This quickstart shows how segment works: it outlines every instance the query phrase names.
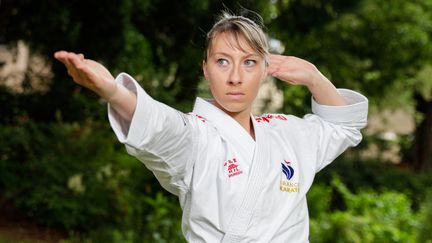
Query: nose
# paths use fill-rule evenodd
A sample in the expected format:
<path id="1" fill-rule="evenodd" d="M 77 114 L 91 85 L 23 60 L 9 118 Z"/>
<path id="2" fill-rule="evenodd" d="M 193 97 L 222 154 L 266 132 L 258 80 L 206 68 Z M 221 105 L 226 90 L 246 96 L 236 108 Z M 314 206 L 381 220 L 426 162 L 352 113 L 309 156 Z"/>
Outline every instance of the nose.
<path id="1" fill-rule="evenodd" d="M 240 67 L 236 66 L 234 66 L 230 71 L 229 80 L 228 78 L 228 83 L 231 85 L 237 85 L 242 83 L 241 74 L 241 72 Z"/>

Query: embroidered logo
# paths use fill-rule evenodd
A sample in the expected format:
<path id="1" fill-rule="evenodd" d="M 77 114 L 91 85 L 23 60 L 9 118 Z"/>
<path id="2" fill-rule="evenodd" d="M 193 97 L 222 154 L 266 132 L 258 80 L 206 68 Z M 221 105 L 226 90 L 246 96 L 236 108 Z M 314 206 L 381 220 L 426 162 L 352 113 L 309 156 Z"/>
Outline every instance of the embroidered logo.
<path id="1" fill-rule="evenodd" d="M 231 177 L 239 175 L 243 173 L 241 169 L 240 169 L 238 164 L 236 158 L 232 158 L 234 159 L 227 160 L 224 164 L 224 167 L 227 168 L 228 176 Z"/>
<path id="2" fill-rule="evenodd" d="M 282 171 L 280 183 L 280 190 L 286 192 L 298 192 L 299 190 L 299 184 L 300 183 L 291 181 L 291 180 L 294 176 L 295 172 L 294 168 L 291 166 L 291 162 L 287 160 L 283 160 L 285 162 L 281 163 L 282 169 L 281 167 Z"/>
<path id="3" fill-rule="evenodd" d="M 269 123 L 271 120 L 272 119 L 276 119 L 285 121 L 288 119 L 285 116 L 281 115 L 277 115 L 267 114 L 269 115 L 260 116 L 262 117 L 257 117 L 255 118 L 257 122 L 265 122 Z"/>
<path id="4" fill-rule="evenodd" d="M 196 116 L 198 119 L 199 120 L 203 122 L 204 124 L 206 122 L 206 118 L 204 118 L 204 117 L 199 115 L 192 112 L 188 113 L 188 114 Z"/>
<path id="5" fill-rule="evenodd" d="M 201 120 L 201 121 L 205 123 L 206 121 L 207 120 L 203 117 L 199 115 L 196 115 L 197 118 Z"/>

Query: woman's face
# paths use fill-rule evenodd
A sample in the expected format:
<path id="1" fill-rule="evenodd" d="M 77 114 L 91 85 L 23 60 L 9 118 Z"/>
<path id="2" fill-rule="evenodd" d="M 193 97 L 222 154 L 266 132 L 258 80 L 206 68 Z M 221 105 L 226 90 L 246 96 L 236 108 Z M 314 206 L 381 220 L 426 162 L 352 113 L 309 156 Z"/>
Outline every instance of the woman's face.
<path id="1" fill-rule="evenodd" d="M 242 112 L 251 113 L 251 105 L 257 94 L 260 85 L 260 81 L 264 79 L 266 75 L 266 67 L 264 58 L 259 55 L 256 51 L 251 48 L 243 37 L 239 37 L 239 44 L 241 48 L 238 46 L 233 35 L 228 33 L 220 33 L 214 37 L 207 59 L 203 64 L 203 70 L 206 80 L 209 80 L 210 89 L 215 100 L 215 105 L 229 114 L 244 113 Z"/>

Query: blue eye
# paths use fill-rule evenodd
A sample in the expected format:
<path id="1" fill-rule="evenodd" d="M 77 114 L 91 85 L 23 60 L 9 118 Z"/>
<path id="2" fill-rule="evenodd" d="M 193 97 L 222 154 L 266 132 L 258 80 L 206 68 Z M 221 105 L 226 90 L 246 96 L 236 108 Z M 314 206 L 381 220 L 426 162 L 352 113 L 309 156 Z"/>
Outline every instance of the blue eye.
<path id="1" fill-rule="evenodd" d="M 246 66 L 254 66 L 256 63 L 256 61 L 251 59 L 246 59 L 248 60 L 244 60 L 246 61 L 244 62 Z"/>
<path id="2" fill-rule="evenodd" d="M 221 58 L 217 60 L 217 63 L 222 66 L 227 66 L 228 65 L 228 61 L 225 59 Z"/>

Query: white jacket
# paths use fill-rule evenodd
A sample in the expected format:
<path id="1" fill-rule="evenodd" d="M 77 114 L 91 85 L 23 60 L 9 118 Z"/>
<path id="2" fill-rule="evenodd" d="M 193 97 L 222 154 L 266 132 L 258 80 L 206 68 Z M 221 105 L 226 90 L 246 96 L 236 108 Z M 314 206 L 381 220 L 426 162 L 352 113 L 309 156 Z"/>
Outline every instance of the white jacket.
<path id="1" fill-rule="evenodd" d="M 340 94 L 346 99 L 348 106 L 326 106 L 318 104 L 312 98 L 312 114 L 306 115 L 303 119 L 290 115 L 270 114 L 259 117 L 251 116 L 256 136 L 255 141 L 244 128 L 226 113 L 201 98 L 197 98 L 193 113 L 185 114 L 152 99 L 131 76 L 123 73 L 116 78 L 117 82 L 137 93 L 137 107 L 131 122 L 127 123 L 109 107 L 109 119 L 112 127 L 120 142 L 125 144 L 128 152 L 143 162 L 154 174 L 163 187 L 170 192 L 178 196 L 183 210 L 182 227 L 185 238 L 190 242 L 308 242 L 309 221 L 306 196 L 316 173 L 331 162 L 347 148 L 358 144 L 362 138 L 360 131 L 367 123 L 368 100 L 362 95 L 351 90 L 339 89 Z"/>

